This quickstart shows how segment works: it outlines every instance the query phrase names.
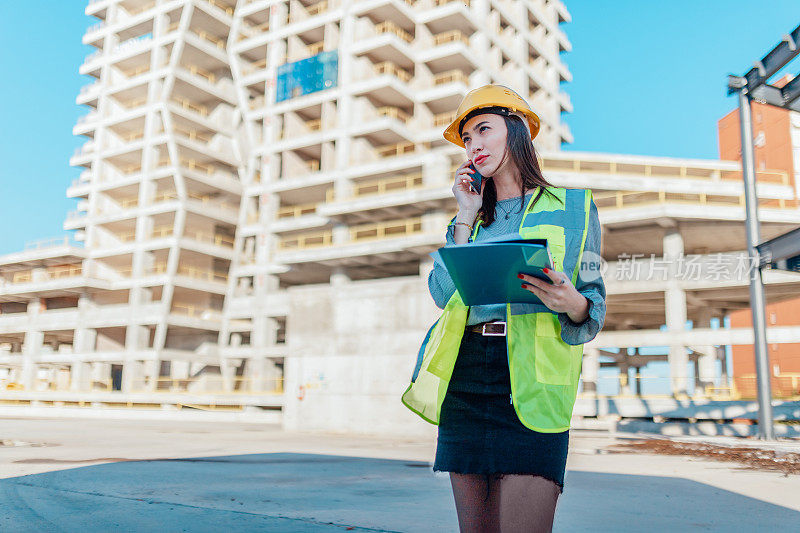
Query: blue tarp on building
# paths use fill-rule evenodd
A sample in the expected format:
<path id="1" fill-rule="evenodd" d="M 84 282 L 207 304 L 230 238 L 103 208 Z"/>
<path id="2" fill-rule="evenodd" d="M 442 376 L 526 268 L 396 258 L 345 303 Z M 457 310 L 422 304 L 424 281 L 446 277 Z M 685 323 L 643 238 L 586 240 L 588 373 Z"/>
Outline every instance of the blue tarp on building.
<path id="1" fill-rule="evenodd" d="M 338 78 L 338 50 L 332 50 L 298 61 L 281 65 L 277 69 L 276 102 L 318 91 L 336 87 Z"/>

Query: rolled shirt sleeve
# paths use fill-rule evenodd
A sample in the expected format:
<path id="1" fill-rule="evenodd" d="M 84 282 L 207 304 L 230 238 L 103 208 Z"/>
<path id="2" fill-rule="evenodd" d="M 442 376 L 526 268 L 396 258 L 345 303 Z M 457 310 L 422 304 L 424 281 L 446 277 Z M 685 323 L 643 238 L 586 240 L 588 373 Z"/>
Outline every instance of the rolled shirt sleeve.
<path id="1" fill-rule="evenodd" d="M 571 345 L 576 345 L 586 343 L 594 339 L 603 326 L 606 313 L 606 291 L 598 263 L 600 256 L 602 235 L 596 205 L 592 202 L 590 208 L 589 225 L 578 277 L 575 286 L 579 293 L 586 297 L 589 303 L 588 316 L 583 322 L 577 324 L 572 321 L 566 313 L 559 313 L 558 317 L 561 325 L 561 337 L 564 342 Z"/>

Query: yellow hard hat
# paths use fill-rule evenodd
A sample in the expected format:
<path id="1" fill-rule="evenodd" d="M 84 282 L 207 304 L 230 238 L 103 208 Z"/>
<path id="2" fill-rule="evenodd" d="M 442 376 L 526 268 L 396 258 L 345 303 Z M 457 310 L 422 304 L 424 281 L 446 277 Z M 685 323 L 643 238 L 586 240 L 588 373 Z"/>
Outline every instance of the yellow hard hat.
<path id="1" fill-rule="evenodd" d="M 523 114 L 527 119 L 532 140 L 538 134 L 540 127 L 540 121 L 527 102 L 514 91 L 505 86 L 489 84 L 473 90 L 467 93 L 458 107 L 454 121 L 446 128 L 443 135 L 446 140 L 464 148 L 466 148 L 459 135 L 459 127 L 463 119 L 471 112 L 477 109 L 498 107 L 505 108 L 511 111 Z"/>

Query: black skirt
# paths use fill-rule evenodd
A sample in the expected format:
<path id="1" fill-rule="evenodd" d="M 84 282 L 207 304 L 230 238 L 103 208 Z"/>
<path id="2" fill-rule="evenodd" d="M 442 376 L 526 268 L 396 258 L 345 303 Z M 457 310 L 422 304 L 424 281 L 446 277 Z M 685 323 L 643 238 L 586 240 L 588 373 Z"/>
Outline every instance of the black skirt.
<path id="1" fill-rule="evenodd" d="M 569 432 L 544 433 L 531 430 L 521 423 L 511 402 L 510 382 L 505 337 L 484 336 L 467 330 L 464 335 L 449 386 L 441 410 L 434 470 L 468 474 L 525 474 L 539 476 L 554 482 L 562 491 L 568 450 Z"/>

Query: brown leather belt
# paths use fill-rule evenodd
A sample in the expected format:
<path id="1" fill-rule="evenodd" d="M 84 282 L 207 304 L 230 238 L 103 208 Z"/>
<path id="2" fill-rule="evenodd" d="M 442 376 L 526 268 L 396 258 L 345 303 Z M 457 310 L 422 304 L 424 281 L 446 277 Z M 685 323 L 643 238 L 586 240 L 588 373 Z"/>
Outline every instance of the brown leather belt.
<path id="1" fill-rule="evenodd" d="M 506 336 L 506 321 L 492 321 L 469 326 L 465 329 L 472 332 L 480 333 L 485 336 Z"/>

